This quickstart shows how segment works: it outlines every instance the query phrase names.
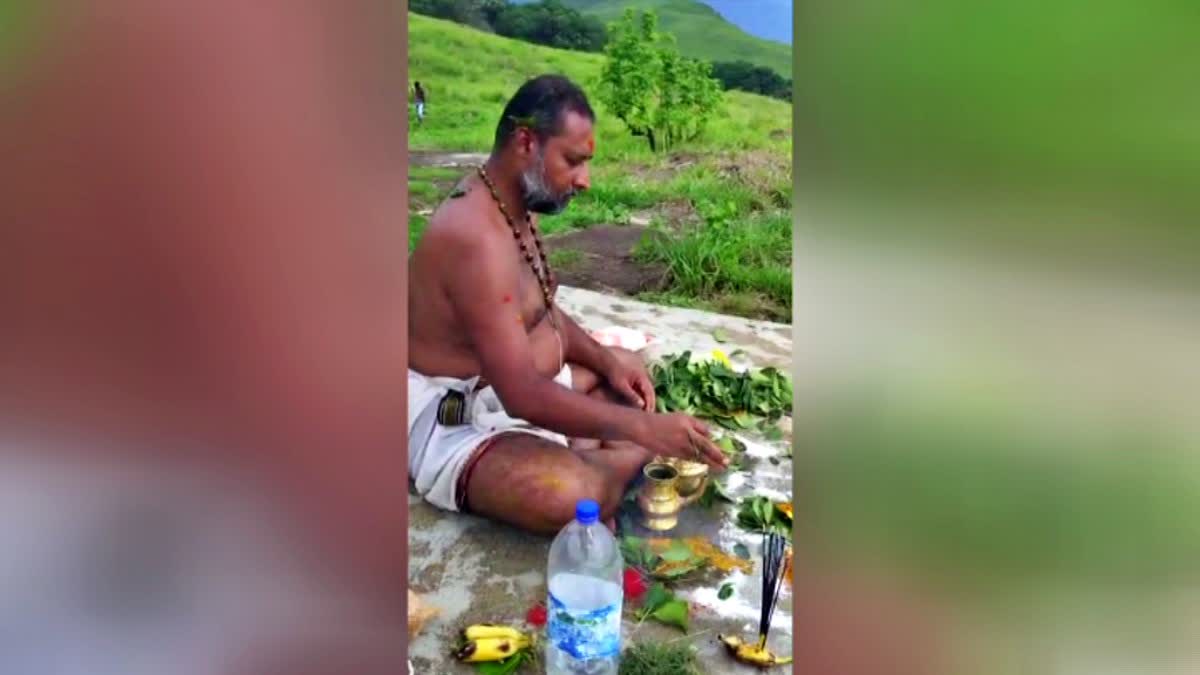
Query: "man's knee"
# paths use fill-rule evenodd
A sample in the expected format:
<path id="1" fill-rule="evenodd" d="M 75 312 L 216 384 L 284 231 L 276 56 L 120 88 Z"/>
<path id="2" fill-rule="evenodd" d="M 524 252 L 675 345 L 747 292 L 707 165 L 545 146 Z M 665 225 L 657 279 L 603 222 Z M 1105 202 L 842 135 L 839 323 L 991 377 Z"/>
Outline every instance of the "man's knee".
<path id="1" fill-rule="evenodd" d="M 563 479 L 553 497 L 547 500 L 543 511 L 548 527 L 556 531 L 575 518 L 575 510 L 579 500 L 590 499 L 596 501 L 600 506 L 602 520 L 613 517 L 619 508 L 622 497 L 623 486 L 616 486 L 606 472 L 590 467 L 572 476 Z"/>

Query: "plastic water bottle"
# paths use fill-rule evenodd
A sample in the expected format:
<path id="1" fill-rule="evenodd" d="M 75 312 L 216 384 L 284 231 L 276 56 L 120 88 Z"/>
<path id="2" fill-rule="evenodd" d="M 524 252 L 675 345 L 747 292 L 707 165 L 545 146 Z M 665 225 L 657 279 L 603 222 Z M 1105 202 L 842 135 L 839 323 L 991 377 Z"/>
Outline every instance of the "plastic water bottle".
<path id="1" fill-rule="evenodd" d="M 599 520 L 599 504 L 591 499 L 577 502 L 576 518 L 561 530 L 551 545 L 548 568 L 549 591 L 546 660 L 546 675 L 617 675 L 620 655 L 623 595 L 622 576 L 624 564 L 616 539 Z"/>

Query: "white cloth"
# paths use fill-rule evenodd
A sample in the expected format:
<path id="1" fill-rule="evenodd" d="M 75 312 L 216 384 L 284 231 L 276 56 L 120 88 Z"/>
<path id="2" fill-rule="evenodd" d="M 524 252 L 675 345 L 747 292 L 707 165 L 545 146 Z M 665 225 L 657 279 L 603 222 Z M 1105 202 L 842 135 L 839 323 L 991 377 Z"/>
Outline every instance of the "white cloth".
<path id="1" fill-rule="evenodd" d="M 489 386 L 474 392 L 480 377 L 466 379 L 430 377 L 410 369 L 408 373 L 408 401 L 409 473 L 420 496 L 433 505 L 449 511 L 458 511 L 458 480 L 473 452 L 491 438 L 509 432 L 529 433 L 566 446 L 568 441 L 564 435 L 536 427 L 521 419 L 509 416 L 493 388 Z M 445 426 L 437 422 L 437 409 L 442 398 L 453 389 L 465 395 L 466 420 L 462 425 Z M 559 385 L 570 388 L 572 384 L 570 367 L 565 365 L 554 379 Z"/>

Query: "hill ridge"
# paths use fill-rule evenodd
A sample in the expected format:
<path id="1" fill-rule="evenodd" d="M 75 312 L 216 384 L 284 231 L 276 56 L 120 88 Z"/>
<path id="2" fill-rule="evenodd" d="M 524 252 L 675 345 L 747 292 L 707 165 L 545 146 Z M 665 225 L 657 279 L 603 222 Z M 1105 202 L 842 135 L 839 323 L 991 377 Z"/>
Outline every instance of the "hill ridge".
<path id="1" fill-rule="evenodd" d="M 660 28 L 675 35 L 681 52 L 685 56 L 716 61 L 732 61 L 743 60 L 770 68 L 786 78 L 792 78 L 792 45 L 753 35 L 727 19 L 711 6 L 696 0 L 562 0 L 564 5 L 600 19 L 606 23 L 617 19 L 627 7 L 653 10 L 658 15 Z"/>

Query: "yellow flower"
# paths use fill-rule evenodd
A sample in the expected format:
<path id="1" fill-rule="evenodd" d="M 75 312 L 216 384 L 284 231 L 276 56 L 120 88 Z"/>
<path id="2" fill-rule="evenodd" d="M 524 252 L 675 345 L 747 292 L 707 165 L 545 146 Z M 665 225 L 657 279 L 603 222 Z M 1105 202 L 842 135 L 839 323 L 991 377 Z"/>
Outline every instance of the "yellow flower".
<path id="1" fill-rule="evenodd" d="M 713 359 L 723 364 L 731 370 L 734 369 L 727 355 L 721 349 L 714 349 L 712 352 Z"/>

